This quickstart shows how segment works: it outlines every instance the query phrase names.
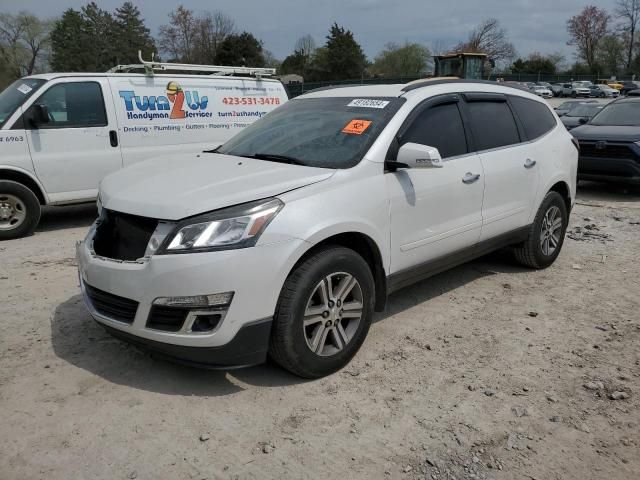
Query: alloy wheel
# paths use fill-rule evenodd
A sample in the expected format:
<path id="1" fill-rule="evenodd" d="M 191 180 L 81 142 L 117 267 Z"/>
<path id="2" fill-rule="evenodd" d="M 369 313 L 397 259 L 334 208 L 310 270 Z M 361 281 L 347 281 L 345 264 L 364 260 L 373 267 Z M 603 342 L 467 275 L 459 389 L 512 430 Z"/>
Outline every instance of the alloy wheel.
<path id="1" fill-rule="evenodd" d="M 556 206 L 551 206 L 545 213 L 542 223 L 540 237 L 540 243 L 542 252 L 545 256 L 549 256 L 553 254 L 559 246 L 563 223 L 562 216 L 560 209 Z"/>
<path id="2" fill-rule="evenodd" d="M 304 314 L 303 325 L 303 331 L 307 346 L 311 351 L 320 356 L 332 356 L 342 351 L 354 338 L 363 315 L 363 297 L 361 285 L 354 276 L 343 272 L 329 274 L 318 283 L 308 299 Z"/>

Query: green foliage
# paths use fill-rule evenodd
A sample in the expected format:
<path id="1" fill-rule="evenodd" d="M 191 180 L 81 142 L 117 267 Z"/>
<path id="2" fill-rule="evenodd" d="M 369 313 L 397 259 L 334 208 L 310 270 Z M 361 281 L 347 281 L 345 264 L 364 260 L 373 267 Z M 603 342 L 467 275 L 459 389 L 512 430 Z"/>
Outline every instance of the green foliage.
<path id="1" fill-rule="evenodd" d="M 511 67 L 512 73 L 518 73 L 535 74 L 539 73 L 544 74 L 556 74 L 557 72 L 558 61 L 556 57 L 542 55 L 538 53 L 533 53 L 525 59 L 520 58 L 515 61 Z"/>
<path id="2" fill-rule="evenodd" d="M 126 2 L 112 14 L 99 8 L 95 2 L 91 2 L 78 11 L 71 8 L 65 11 L 60 19 L 56 22 L 51 35 L 52 51 L 50 63 L 53 71 L 78 72 L 100 72 L 105 71 L 119 63 L 137 63 L 138 50 L 148 53 L 155 50 L 155 45 L 149 30 L 145 25 L 138 9 L 130 2 Z"/>
<path id="3" fill-rule="evenodd" d="M 138 63 L 138 51 L 141 50 L 145 58 L 150 56 L 150 54 L 156 52 L 156 46 L 148 28 L 145 25 L 140 12 L 131 2 L 127 1 L 121 7 L 117 8 L 114 14 L 114 21 L 116 48 L 117 63 L 122 64 Z"/>
<path id="4" fill-rule="evenodd" d="M 324 65 L 319 65 L 321 71 L 327 72 L 328 78 L 335 80 L 354 79 L 360 78 L 363 74 L 367 63 L 366 58 L 361 47 L 355 40 L 352 32 L 334 23 L 327 38 L 326 47 L 326 56 L 315 58 L 324 62 Z"/>
<path id="5" fill-rule="evenodd" d="M 14 79 L 40 71 L 45 67 L 45 60 L 49 46 L 49 34 L 51 27 L 51 23 L 25 11 L 21 11 L 18 15 L 0 14 L 0 81 L 3 85 Z"/>
<path id="6" fill-rule="evenodd" d="M 384 49 L 375 59 L 371 69 L 372 73 L 379 76 L 419 76 L 425 74 L 431 54 L 428 48 L 417 43 L 413 43 L 405 42 L 403 46 L 393 43 L 387 44 Z"/>
<path id="7" fill-rule="evenodd" d="M 238 66 L 263 67 L 265 65 L 265 61 L 262 42 L 248 32 L 230 35 L 221 42 L 218 49 L 215 60 L 217 64 L 221 65 Z"/>

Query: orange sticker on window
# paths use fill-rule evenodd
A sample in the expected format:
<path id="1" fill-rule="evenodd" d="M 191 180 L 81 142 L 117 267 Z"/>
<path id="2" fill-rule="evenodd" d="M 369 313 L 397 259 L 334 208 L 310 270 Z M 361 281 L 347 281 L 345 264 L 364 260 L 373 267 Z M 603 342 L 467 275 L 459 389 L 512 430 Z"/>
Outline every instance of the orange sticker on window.
<path id="1" fill-rule="evenodd" d="M 364 133 L 373 121 L 365 120 L 353 119 L 342 129 L 342 133 L 360 135 Z"/>

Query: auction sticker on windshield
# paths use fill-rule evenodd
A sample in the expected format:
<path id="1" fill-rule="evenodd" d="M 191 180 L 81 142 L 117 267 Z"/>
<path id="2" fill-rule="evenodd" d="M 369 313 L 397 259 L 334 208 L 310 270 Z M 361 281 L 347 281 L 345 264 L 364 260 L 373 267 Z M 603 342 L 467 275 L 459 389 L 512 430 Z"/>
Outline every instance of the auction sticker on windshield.
<path id="1" fill-rule="evenodd" d="M 349 107 L 372 108 L 380 109 L 384 109 L 390 102 L 388 101 L 373 99 L 354 99 L 346 106 Z"/>
<path id="2" fill-rule="evenodd" d="M 353 119 L 342 129 L 342 133 L 360 135 L 364 133 L 373 121 L 365 120 Z"/>
<path id="3" fill-rule="evenodd" d="M 33 89 L 29 86 L 25 84 L 21 84 L 18 88 L 17 86 L 17 90 L 26 95 L 27 94 Z"/>

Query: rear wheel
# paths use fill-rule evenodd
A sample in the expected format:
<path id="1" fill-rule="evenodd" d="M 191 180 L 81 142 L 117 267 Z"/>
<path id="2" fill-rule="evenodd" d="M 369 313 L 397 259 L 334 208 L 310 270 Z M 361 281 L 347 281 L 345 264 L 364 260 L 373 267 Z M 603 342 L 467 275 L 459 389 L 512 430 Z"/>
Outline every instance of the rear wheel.
<path id="1" fill-rule="evenodd" d="M 551 191 L 545 197 L 530 228 L 527 240 L 513 249 L 517 261 L 525 266 L 538 269 L 545 268 L 552 264 L 560 253 L 563 244 L 568 221 L 568 211 L 563 197 L 555 191 Z"/>
<path id="2" fill-rule="evenodd" d="M 18 238 L 32 234 L 36 227 L 39 221 L 41 213 L 40 204 L 35 194 L 27 187 L 17 182 L 6 180 L 0 180 L 0 240 L 5 240 Z"/>
<path id="3" fill-rule="evenodd" d="M 269 352 L 271 358 L 284 368 L 297 375 L 307 378 L 317 378 L 333 373 L 346 365 L 362 345 L 370 327 L 374 306 L 374 280 L 368 265 L 360 255 L 347 248 L 335 246 L 322 249 L 309 257 L 292 272 L 283 287 L 274 319 Z"/>

